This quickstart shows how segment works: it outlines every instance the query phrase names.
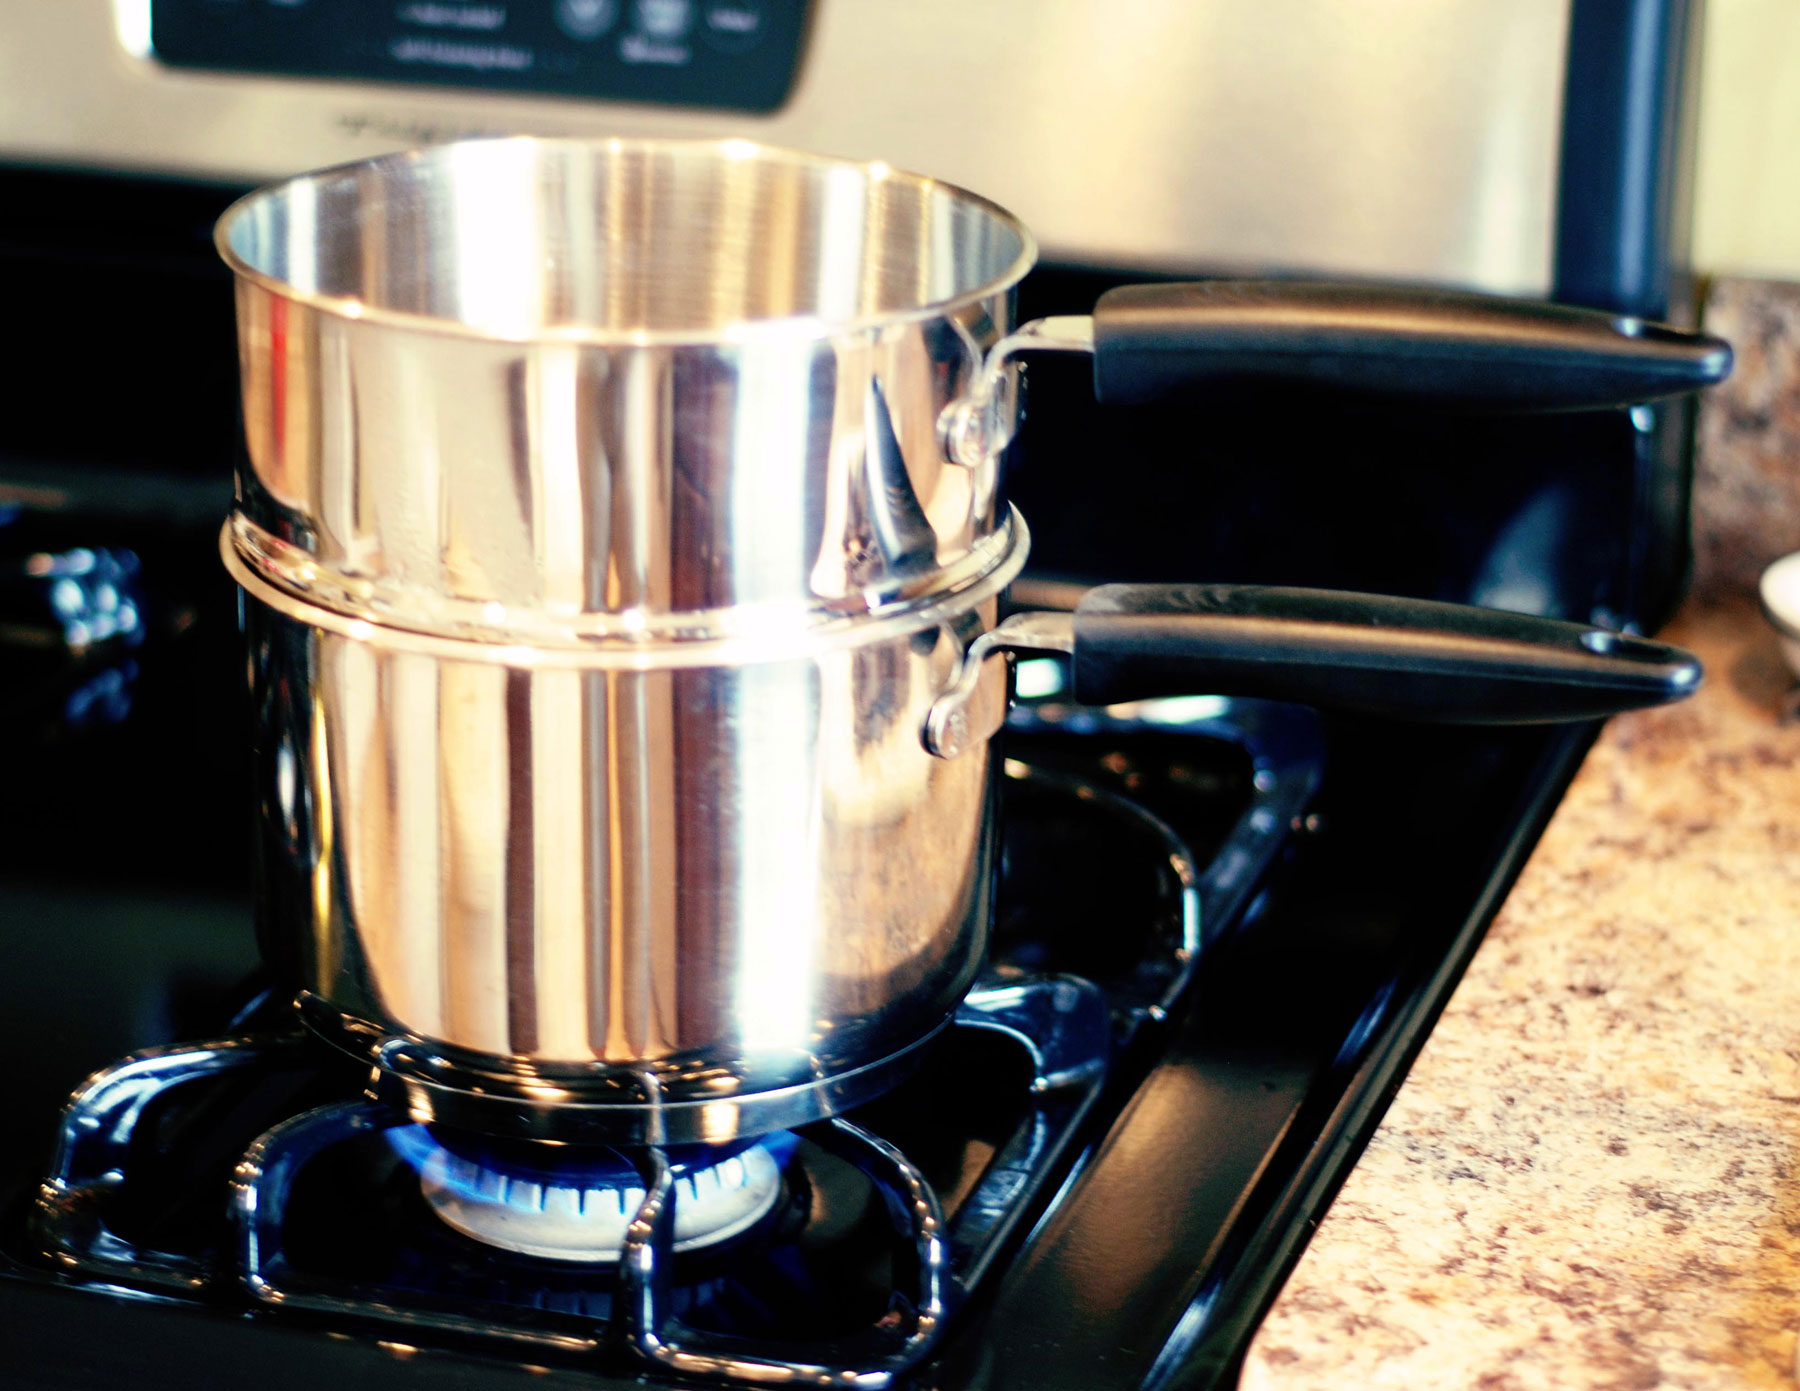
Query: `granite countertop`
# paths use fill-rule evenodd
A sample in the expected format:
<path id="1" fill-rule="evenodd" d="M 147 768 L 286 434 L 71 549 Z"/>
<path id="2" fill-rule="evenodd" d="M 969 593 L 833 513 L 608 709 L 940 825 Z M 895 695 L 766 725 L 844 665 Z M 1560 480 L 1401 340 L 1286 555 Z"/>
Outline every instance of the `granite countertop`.
<path id="1" fill-rule="evenodd" d="M 1694 598 L 1664 636 L 1696 650 L 1708 666 L 1708 684 L 1691 702 L 1613 720 L 1587 760 L 1378 1131 L 1251 1345 L 1241 1381 L 1245 1391 L 1297 1388 L 1792 1388 L 1800 1319 L 1800 725 L 1781 719 L 1790 680 L 1751 596 L 1755 573 L 1774 555 L 1800 547 L 1800 291 L 1740 282 L 1716 287 L 1707 317 L 1739 346 L 1739 379 L 1705 416 L 1695 501 L 1699 571 Z"/>
<path id="2" fill-rule="evenodd" d="M 1750 604 L 1687 612 L 1666 635 L 1697 650 L 1708 665 L 1709 683 L 1691 703 L 1614 720 L 1588 759 L 1388 1114 L 1254 1343 L 1242 1378 L 1245 1391 L 1279 1387 L 1790 1387 L 1800 1312 L 1800 725 L 1781 725 L 1777 711 L 1786 683 L 1772 637 Z"/>

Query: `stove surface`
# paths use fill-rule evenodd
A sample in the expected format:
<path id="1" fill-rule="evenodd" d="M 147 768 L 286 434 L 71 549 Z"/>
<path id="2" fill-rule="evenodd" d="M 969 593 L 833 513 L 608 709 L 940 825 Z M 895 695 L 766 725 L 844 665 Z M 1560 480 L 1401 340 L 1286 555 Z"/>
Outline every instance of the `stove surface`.
<path id="1" fill-rule="evenodd" d="M 939 1387 L 1228 1385 L 1251 1330 L 1398 1082 L 1592 734 L 1589 729 L 1473 731 L 1327 721 L 1293 708 L 1200 698 L 1094 712 L 1063 704 L 1055 662 L 1026 662 L 1006 746 L 1005 836 L 991 972 L 909 1082 L 847 1116 L 742 1152 L 590 1155 L 574 1170 L 478 1149 L 362 1098 L 360 1070 L 302 1032 L 260 981 L 247 897 L 247 744 L 228 591 L 170 540 L 169 554 L 142 556 L 150 639 L 47 674 L 12 706 L 9 761 L 20 826 L 0 847 L 0 1044 L 17 1060 L 9 1124 L 0 1134 L 0 1335 L 13 1385 L 62 1386 L 105 1377 L 147 1387 L 254 1377 L 265 1385 L 487 1386 L 528 1374 L 538 1386 L 767 1375 L 781 1363 Z M 64 1121 L 61 1108 L 85 1076 L 110 1068 Z"/>

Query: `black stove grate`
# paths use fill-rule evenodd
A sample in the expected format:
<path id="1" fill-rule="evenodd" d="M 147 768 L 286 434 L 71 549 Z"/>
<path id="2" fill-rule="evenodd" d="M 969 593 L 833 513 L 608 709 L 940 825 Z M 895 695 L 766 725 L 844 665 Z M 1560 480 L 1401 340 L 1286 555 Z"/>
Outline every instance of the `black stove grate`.
<path id="1" fill-rule="evenodd" d="M 407 1339 L 436 1338 L 530 1357 L 699 1377 L 879 1387 L 923 1362 L 1042 1216 L 1095 1136 L 1096 1124 L 1136 1084 L 1210 940 L 1241 912 L 1318 784 L 1317 725 L 1310 713 L 1252 702 L 1162 702 L 1092 713 L 1058 705 L 1053 672 L 1037 672 L 1040 696 L 1021 705 L 1006 771 L 1007 827 L 993 974 L 967 999 L 914 1078 L 852 1113 L 781 1139 L 782 1193 L 767 1215 L 716 1248 L 676 1252 L 672 1230 L 683 1198 L 669 1156 L 655 1149 L 622 1152 L 639 1173 L 622 1259 L 588 1267 L 487 1247 L 433 1213 L 396 1137 L 420 1131 L 412 1116 L 361 1096 L 367 1071 L 294 1027 L 286 1004 L 263 997 L 238 1014 L 239 1035 L 213 1044 L 152 1049 L 96 1074 L 71 1101 L 34 1212 L 38 1246 L 78 1282 L 344 1320 Z"/>
<path id="2" fill-rule="evenodd" d="M 672 1249 L 681 1188 L 664 1151 L 631 1151 L 643 1184 L 618 1263 L 578 1267 L 486 1247 L 446 1226 L 426 1207 L 415 1171 L 389 1137 L 417 1127 L 411 1117 L 355 1095 L 356 1078 L 318 1042 L 299 1033 L 155 1050 L 97 1074 L 72 1101 L 37 1209 L 37 1229 L 52 1260 L 87 1279 L 227 1300 L 240 1290 L 266 1305 L 579 1359 L 626 1356 L 688 1376 L 796 1380 L 877 1388 L 920 1360 L 1056 1179 L 1105 1081 L 1114 1018 L 1099 988 L 1072 977 L 999 981 L 973 992 L 922 1074 L 865 1118 L 905 1140 L 929 1110 L 937 1124 L 916 1140 L 955 1203 L 946 1214 L 931 1180 L 896 1144 L 845 1118 L 809 1126 L 784 1143 L 786 1196 L 764 1220 L 728 1245 L 683 1256 Z M 960 1145 L 946 1143 L 945 1114 L 961 1115 Z M 341 1098 L 294 1112 L 290 1108 L 334 1089 Z"/>

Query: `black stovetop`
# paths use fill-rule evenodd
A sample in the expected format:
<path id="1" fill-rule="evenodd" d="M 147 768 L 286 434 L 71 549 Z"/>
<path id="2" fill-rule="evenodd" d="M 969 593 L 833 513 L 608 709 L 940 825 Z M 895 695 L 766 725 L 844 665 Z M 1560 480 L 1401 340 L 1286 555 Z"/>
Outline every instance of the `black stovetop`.
<path id="1" fill-rule="evenodd" d="M 1053 1115 L 1033 1100 L 1018 1056 L 974 1029 L 950 1030 L 924 1074 L 850 1119 L 909 1153 L 940 1196 L 962 1260 L 947 1336 L 910 1377 L 920 1385 L 1038 1388 L 1229 1385 L 1251 1332 L 1402 1077 L 1594 731 L 1415 729 L 1205 698 L 1097 715 L 1061 705 L 1055 668 L 1035 666 L 1007 736 L 1007 841 L 995 964 L 1000 984 L 1065 972 L 1096 983 L 1113 1046 L 1109 1071 Z M 262 996 L 248 902 L 247 729 L 229 592 L 204 531 L 172 524 L 155 535 L 85 518 L 72 534 L 27 517 L 32 545 L 134 546 L 141 554 L 149 639 L 66 666 L 9 659 L 5 735 L 10 828 L 0 847 L 0 1049 L 13 1061 L 0 1152 L 0 1345 L 10 1386 L 456 1386 L 635 1383 L 643 1367 L 607 1336 L 609 1276 L 557 1306 L 594 1336 L 534 1342 L 476 1328 L 486 1316 L 408 1317 L 451 1275 L 491 1305 L 492 1266 L 466 1238 L 439 1232 L 385 1149 L 337 1149 L 338 1178 L 289 1194 L 285 1280 L 313 1294 L 274 1308 L 245 1289 L 227 1189 L 234 1158 L 264 1127 L 309 1104 L 356 1106 L 356 1084 L 299 1043 L 300 1083 L 156 1110 L 120 1183 L 94 1199 L 127 1246 L 192 1260 L 172 1282 L 129 1262 L 54 1262 L 34 1213 L 65 1101 L 86 1075 L 144 1048 L 288 1029 L 283 1002 Z M 741 1335 L 761 1321 L 801 1337 L 813 1317 L 834 1337 L 884 1307 L 866 1264 L 798 1266 L 777 1251 L 763 1302 L 719 1294 L 719 1256 L 709 1257 L 684 1320 Z M 1003 1171 L 1029 1121 L 1045 1136 L 1028 1179 Z M 399 1287 L 413 1294 L 345 1302 L 333 1290 Z M 1165 832 L 1186 844 L 1194 870 L 1172 869 Z"/>

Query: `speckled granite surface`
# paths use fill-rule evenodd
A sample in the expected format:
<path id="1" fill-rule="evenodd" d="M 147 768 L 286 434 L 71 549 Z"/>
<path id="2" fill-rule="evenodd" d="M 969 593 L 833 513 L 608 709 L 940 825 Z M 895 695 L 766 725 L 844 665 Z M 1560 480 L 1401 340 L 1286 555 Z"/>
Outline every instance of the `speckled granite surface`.
<path id="1" fill-rule="evenodd" d="M 1709 666 L 1709 685 L 1689 704 L 1615 720 L 1589 758 L 1383 1123 L 1255 1340 L 1242 1375 L 1245 1391 L 1285 1388 L 1607 1388 L 1792 1388 L 1800 1317 L 1800 727 L 1779 720 L 1788 678 L 1750 595 L 1763 563 L 1800 544 L 1800 289 L 1742 282 L 1714 287 L 1708 321 L 1740 346 L 1741 375 L 1704 413 L 1697 502 L 1696 596 L 1666 636 L 1696 649 Z"/>
<path id="2" fill-rule="evenodd" d="M 1723 278 L 1710 286 L 1703 314 L 1708 328 L 1734 344 L 1735 368 L 1731 378 L 1704 401 L 1697 443 L 1694 497 L 1695 597 L 1702 599 L 1752 593 L 1760 570 L 1773 558 L 1800 548 L 1800 285 Z"/>

